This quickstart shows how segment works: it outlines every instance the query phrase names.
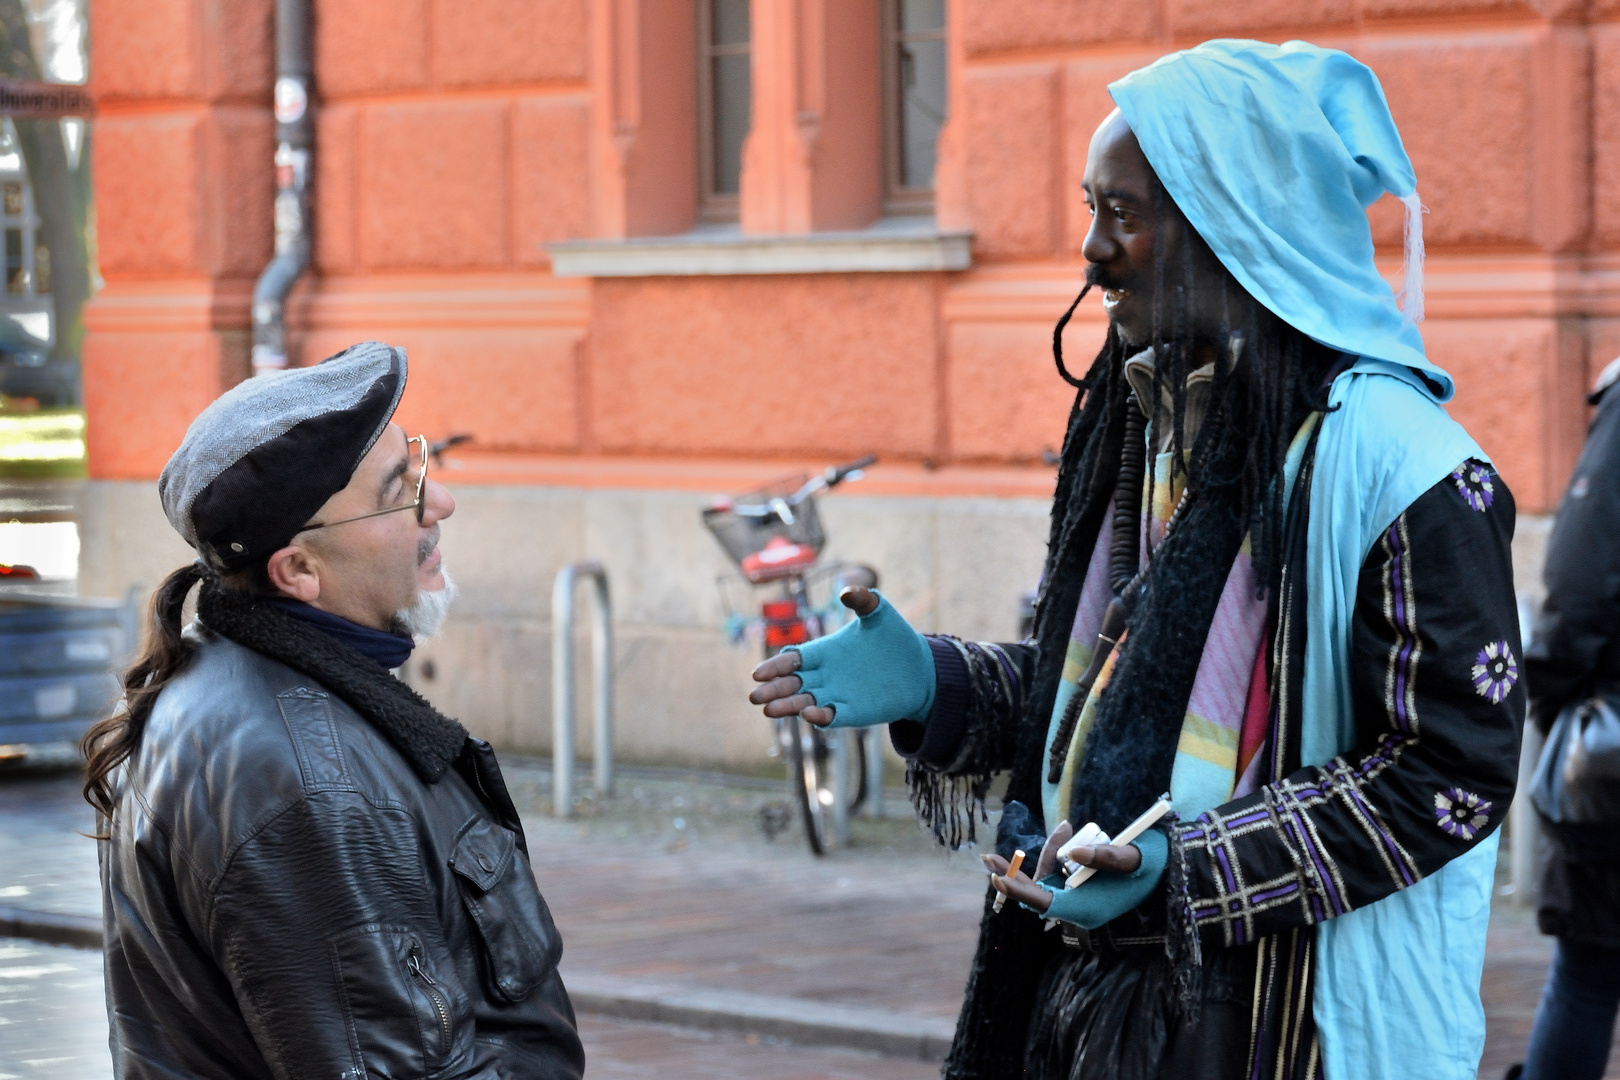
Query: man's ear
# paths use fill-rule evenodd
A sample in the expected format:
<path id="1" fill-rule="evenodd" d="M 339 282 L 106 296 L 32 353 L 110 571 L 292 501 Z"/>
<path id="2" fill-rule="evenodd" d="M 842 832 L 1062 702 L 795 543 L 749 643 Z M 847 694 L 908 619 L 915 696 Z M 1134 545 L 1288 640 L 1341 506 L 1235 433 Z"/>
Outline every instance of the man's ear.
<path id="1" fill-rule="evenodd" d="M 305 603 L 313 603 L 321 593 L 320 562 L 305 548 L 293 544 L 278 550 L 269 556 L 266 568 L 267 575 L 272 585 L 282 594 Z"/>

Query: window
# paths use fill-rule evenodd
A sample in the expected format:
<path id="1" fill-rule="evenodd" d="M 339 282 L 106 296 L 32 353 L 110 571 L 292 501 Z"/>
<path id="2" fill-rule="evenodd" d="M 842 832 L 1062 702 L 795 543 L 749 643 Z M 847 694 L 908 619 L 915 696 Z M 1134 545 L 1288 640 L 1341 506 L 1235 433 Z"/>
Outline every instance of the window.
<path id="1" fill-rule="evenodd" d="M 0 118 L 0 231 L 3 235 L 3 266 L 0 270 L 0 314 L 19 326 L 41 346 L 48 346 L 53 339 L 50 295 L 52 289 L 50 254 L 41 237 L 41 220 L 35 205 L 33 190 L 23 158 L 17 131 L 10 117 Z"/>
<path id="2" fill-rule="evenodd" d="M 886 184 L 885 212 L 891 214 L 932 213 L 937 138 L 947 116 L 945 0 L 883 0 L 883 24 Z"/>
<path id="3" fill-rule="evenodd" d="M 750 0 L 699 0 L 697 24 L 698 35 L 699 216 L 704 222 L 737 220 L 742 146 L 751 125 L 751 47 Z"/>

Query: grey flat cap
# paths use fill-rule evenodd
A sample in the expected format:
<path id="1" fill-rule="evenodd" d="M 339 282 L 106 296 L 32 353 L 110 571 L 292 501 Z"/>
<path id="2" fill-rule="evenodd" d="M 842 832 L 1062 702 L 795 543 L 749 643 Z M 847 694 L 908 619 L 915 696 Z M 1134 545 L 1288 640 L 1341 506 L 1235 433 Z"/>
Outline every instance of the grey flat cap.
<path id="1" fill-rule="evenodd" d="M 284 547 L 332 495 L 343 489 L 390 421 L 406 386 L 406 351 L 375 341 L 355 345 L 317 365 L 245 381 L 218 398 L 196 418 L 160 476 L 158 487 L 166 517 L 183 538 L 217 569 L 232 571 Z"/>

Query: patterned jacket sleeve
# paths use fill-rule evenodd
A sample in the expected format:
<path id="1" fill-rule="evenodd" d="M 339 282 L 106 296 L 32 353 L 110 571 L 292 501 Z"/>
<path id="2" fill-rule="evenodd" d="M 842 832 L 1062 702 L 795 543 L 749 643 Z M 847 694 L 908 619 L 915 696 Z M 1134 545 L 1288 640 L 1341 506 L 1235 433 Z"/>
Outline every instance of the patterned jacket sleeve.
<path id="1" fill-rule="evenodd" d="M 947 776 L 994 773 L 1010 767 L 1015 727 L 1022 712 L 1023 691 L 1032 673 L 1035 650 L 1031 645 L 970 642 L 943 635 L 927 637 L 937 669 L 935 703 L 925 725 L 905 720 L 890 725 L 891 740 L 897 752 L 915 767 Z"/>
<path id="2" fill-rule="evenodd" d="M 1343 914 L 1408 887 L 1479 843 L 1502 822 L 1514 791 L 1520 723 L 1526 707 L 1516 659 L 1520 650 L 1510 551 L 1515 509 L 1510 492 L 1487 465 L 1468 462 L 1409 506 L 1376 543 L 1361 568 L 1353 620 L 1352 681 L 1356 747 L 1323 766 L 1302 768 L 1246 797 L 1213 810 L 1182 829 L 1191 912 L 1206 945 L 1236 945 Z"/>

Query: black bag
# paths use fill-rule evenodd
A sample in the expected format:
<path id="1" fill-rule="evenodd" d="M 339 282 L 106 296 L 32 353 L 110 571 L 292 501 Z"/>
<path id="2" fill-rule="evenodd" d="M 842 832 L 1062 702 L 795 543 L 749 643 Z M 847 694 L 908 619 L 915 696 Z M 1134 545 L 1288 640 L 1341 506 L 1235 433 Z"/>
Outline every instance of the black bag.
<path id="1" fill-rule="evenodd" d="M 1599 696 L 1566 706 L 1555 719 L 1540 757 L 1531 787 L 1531 799 L 1537 811 L 1558 839 L 1566 857 L 1574 861 L 1614 861 L 1620 858 L 1620 715 L 1619 702 Z"/>

